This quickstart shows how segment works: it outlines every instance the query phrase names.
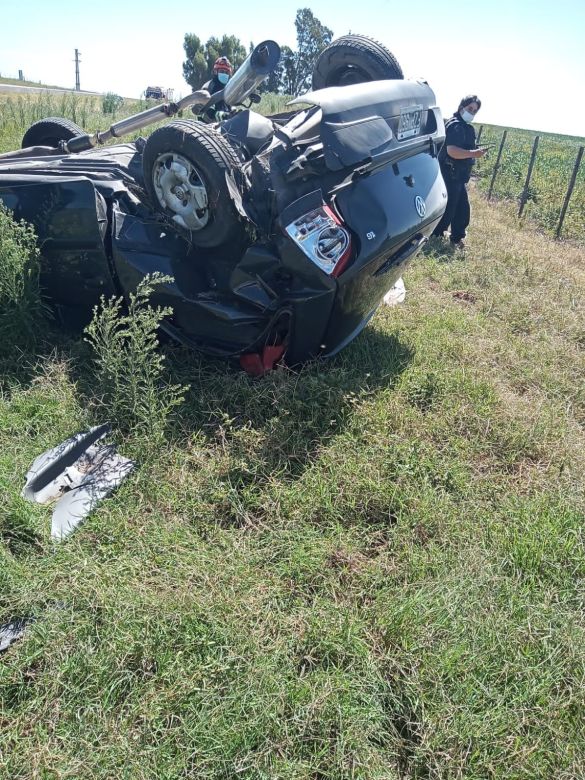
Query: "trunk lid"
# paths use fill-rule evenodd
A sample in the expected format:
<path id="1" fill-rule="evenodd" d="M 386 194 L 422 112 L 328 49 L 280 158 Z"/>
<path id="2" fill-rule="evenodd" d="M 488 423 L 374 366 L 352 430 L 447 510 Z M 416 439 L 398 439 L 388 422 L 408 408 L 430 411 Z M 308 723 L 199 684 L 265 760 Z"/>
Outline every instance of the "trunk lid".
<path id="1" fill-rule="evenodd" d="M 335 205 L 345 224 L 351 230 L 354 253 L 353 261 L 337 280 L 337 292 L 322 345 L 323 354 L 333 354 L 345 346 L 369 320 L 385 294 L 401 274 L 407 262 L 425 242 L 445 210 L 447 195 L 437 159 L 438 151 L 444 140 L 444 123 L 433 92 L 425 82 L 394 80 L 329 88 L 305 95 L 301 100 L 320 106 L 322 113 L 320 132 L 327 169 L 332 172 L 353 169 L 353 173 L 335 193 Z"/>
<path id="2" fill-rule="evenodd" d="M 437 151 L 444 141 L 445 135 L 443 119 L 433 91 L 426 82 L 407 80 L 385 80 L 319 90 L 295 99 L 292 103 L 308 103 L 321 107 L 320 135 L 324 150 L 326 167 L 330 170 L 335 171 L 365 163 L 383 163 L 387 157 L 397 158 L 408 156 L 421 146 L 426 146 Z"/>

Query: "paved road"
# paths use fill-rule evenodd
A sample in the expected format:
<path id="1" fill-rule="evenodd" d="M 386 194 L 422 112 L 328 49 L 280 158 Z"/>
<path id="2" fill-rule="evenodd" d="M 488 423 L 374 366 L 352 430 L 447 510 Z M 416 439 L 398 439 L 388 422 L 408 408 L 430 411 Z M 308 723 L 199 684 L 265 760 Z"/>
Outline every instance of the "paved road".
<path id="1" fill-rule="evenodd" d="M 77 91 L 70 89 L 57 88 L 24 86 L 0 83 L 0 93 L 8 94 L 29 93 L 36 93 L 47 92 L 59 94 L 67 94 L 72 93 L 80 95 L 93 96 L 101 95 L 101 93 L 82 91 Z"/>

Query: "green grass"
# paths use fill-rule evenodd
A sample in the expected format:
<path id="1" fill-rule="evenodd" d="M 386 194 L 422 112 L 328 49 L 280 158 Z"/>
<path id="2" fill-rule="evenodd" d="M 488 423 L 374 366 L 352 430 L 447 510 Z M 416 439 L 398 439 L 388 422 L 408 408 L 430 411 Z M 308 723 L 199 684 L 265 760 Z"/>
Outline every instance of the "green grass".
<path id="1" fill-rule="evenodd" d="M 38 324 L 42 309 L 39 285 L 40 255 L 34 230 L 24 223 L 14 224 L 12 214 L 0 200 L 0 333 L 2 337 L 0 344 L 0 365 L 3 358 L 10 356 L 17 347 L 31 348 L 39 331 Z"/>
<path id="2" fill-rule="evenodd" d="M 25 503 L 19 496 L 25 472 L 36 455 L 86 426 L 104 421 L 87 343 L 45 327 L 45 341 L 12 355 L 3 372 L 0 414 L 0 622 L 19 615 L 39 618 L 0 660 L 0 776 L 13 779 L 230 780 L 392 780 L 400 778 L 562 780 L 584 776 L 585 635 L 583 625 L 585 416 L 584 311 L 585 270 L 581 248 L 518 227 L 514 218 L 474 193 L 471 237 L 464 256 L 435 243 L 406 272 L 407 303 L 380 311 L 366 330 L 338 359 L 253 380 L 228 364 L 166 345 L 164 381 L 190 387 L 165 437 L 153 450 L 141 428 L 119 425 L 113 434 L 121 452 L 137 459 L 140 468 L 66 541 L 55 546 L 49 539 L 50 508 Z"/>
<path id="3" fill-rule="evenodd" d="M 91 96 L 79 95 L 74 92 L 59 94 L 45 92 L 32 95 L 0 95 L 0 153 L 20 148 L 23 135 L 33 122 L 51 116 L 56 116 L 70 119 L 89 132 L 108 129 L 112 123 L 152 106 L 151 101 L 125 99 L 121 106 L 117 107 L 113 114 L 104 112 L 104 96 Z M 152 131 L 157 125 L 135 134 L 130 139 Z"/>
<path id="4" fill-rule="evenodd" d="M 112 123 L 151 107 L 154 101 L 124 99 L 121 105 L 115 107 L 114 113 L 104 111 L 104 107 L 108 105 L 107 97 L 79 95 L 74 92 L 63 94 L 44 92 L 31 95 L 0 95 L 0 154 L 20 148 L 23 135 L 32 123 L 49 116 L 57 116 L 69 119 L 75 122 L 88 132 L 108 129 Z M 286 104 L 290 98 L 282 95 L 264 94 L 258 108 L 261 113 L 268 114 L 277 113 L 289 110 Z M 162 124 L 158 123 L 132 134 L 127 138 L 132 139 L 140 135 L 147 136 Z M 191 111 L 187 110 L 185 114 L 192 117 Z M 109 143 L 118 143 L 115 138 Z"/>
<path id="5" fill-rule="evenodd" d="M 558 226 L 560 214 L 574 167 L 579 147 L 585 144 L 585 138 L 543 133 L 507 128 L 507 136 L 493 190 L 493 198 L 504 200 L 517 209 L 524 188 L 535 135 L 539 135 L 539 143 L 527 195 L 528 199 L 523 214 L 524 219 L 554 235 Z M 562 237 L 585 241 L 585 162 L 581 162 L 562 229 Z M 478 162 L 475 168 L 483 192 L 488 193 L 504 128 L 485 125 L 482 132 L 481 143 L 494 143 L 487 157 Z"/>

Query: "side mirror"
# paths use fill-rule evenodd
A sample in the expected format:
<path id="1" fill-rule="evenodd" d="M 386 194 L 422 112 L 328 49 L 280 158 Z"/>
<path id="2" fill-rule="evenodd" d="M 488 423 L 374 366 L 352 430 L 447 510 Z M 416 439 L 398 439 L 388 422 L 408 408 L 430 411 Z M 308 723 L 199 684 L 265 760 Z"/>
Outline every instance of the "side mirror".
<path id="1" fill-rule="evenodd" d="M 248 96 L 249 98 L 250 103 L 252 103 L 257 104 L 261 102 L 261 96 L 256 93 L 252 93 Z"/>

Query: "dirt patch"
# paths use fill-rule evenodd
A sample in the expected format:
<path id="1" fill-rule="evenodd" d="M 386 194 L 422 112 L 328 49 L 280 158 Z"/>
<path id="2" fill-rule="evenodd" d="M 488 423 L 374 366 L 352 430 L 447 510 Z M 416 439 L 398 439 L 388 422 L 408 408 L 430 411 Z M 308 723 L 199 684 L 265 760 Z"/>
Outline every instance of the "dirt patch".
<path id="1" fill-rule="evenodd" d="M 475 295 L 470 292 L 466 290 L 455 290 L 452 294 L 455 299 L 472 304 L 476 303 L 477 299 Z"/>

